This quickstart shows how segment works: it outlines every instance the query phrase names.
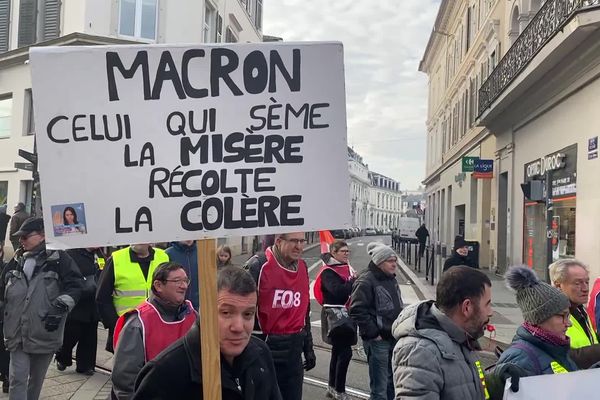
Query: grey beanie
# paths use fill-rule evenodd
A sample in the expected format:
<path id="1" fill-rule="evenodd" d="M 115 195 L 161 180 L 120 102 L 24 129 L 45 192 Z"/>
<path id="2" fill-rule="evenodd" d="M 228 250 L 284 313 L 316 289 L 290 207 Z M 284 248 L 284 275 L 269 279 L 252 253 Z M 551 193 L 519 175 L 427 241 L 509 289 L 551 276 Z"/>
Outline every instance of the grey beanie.
<path id="1" fill-rule="evenodd" d="M 398 257 L 394 250 L 390 247 L 380 242 L 372 242 L 367 245 L 367 252 L 371 258 L 374 264 L 378 266 L 379 265 L 386 260 L 391 257 Z"/>
<path id="2" fill-rule="evenodd" d="M 530 268 L 522 266 L 516 266 L 510 268 L 505 275 L 506 283 L 509 288 L 516 292 L 516 297 L 517 303 L 521 310 L 525 321 L 535 325 L 538 325 L 553 316 L 562 312 L 570 306 L 570 302 L 567 296 L 558 289 L 540 280 Z"/>

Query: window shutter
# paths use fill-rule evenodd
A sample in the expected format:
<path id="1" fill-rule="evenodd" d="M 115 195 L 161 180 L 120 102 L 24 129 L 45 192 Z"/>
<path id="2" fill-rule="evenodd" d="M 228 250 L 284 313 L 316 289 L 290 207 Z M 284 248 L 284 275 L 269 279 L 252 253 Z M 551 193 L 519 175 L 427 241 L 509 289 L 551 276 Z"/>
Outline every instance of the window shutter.
<path id="1" fill-rule="evenodd" d="M 216 43 L 220 43 L 222 40 L 222 34 L 223 20 L 220 14 L 217 13 L 216 21 L 215 40 Z"/>
<path id="2" fill-rule="evenodd" d="M 43 30 L 42 34 L 43 36 L 42 40 L 48 40 L 53 39 L 59 37 L 60 29 L 60 0 L 44 0 L 44 14 Z"/>
<path id="3" fill-rule="evenodd" d="M 20 0 L 19 16 L 18 39 L 18 47 L 28 46 L 35 43 L 36 23 L 36 0 Z"/>
<path id="4" fill-rule="evenodd" d="M 8 51 L 9 45 L 9 32 L 10 10 L 10 0 L 0 0 L 0 52 L 4 52 Z"/>

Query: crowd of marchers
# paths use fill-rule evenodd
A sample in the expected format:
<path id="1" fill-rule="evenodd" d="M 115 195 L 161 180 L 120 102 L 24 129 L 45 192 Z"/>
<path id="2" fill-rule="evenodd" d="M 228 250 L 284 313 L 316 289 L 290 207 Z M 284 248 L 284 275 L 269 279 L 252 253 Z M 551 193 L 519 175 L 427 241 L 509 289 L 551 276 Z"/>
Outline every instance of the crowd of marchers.
<path id="1" fill-rule="evenodd" d="M 549 265 L 551 284 L 544 283 L 527 267 L 511 267 L 506 275 L 506 283 L 514 292 L 525 321 L 493 367 L 485 370 L 478 358 L 479 340 L 489 326 L 492 315 L 491 281 L 486 274 L 469 265 L 448 265 L 436 287 L 436 300 L 422 301 L 405 307 L 396 275 L 398 257 L 394 248 L 380 242 L 369 243 L 366 249 L 371 261 L 357 273 L 350 265 L 350 249 L 347 242 L 334 240 L 322 254 L 323 264 L 314 284 L 314 297 L 321 305 L 321 335 L 331 347 L 327 398 L 346 399 L 346 378 L 354 347 L 360 336 L 367 357 L 371 399 L 501 399 L 507 378 L 511 378 L 511 391 L 519 391 L 522 377 L 564 373 L 595 367 L 600 361 L 600 348 L 596 332 L 595 310 L 589 315 L 585 308 L 589 295 L 589 269 L 583 262 L 567 258 Z M 202 398 L 203 381 L 198 306 L 197 250 L 194 241 L 172 243 L 166 250 L 147 244 L 135 244 L 115 251 L 108 257 L 98 249 L 50 250 L 46 248 L 43 219 L 32 217 L 24 220 L 10 238 L 17 240 L 14 257 L 3 265 L 0 277 L 0 296 L 4 347 L 0 345 L 0 375 L 10 399 L 38 400 L 48 367 L 54 359 L 60 372 L 75 364 L 76 373 L 93 375 L 96 359 L 98 320 L 110 331 L 106 350 L 114 353 L 111 399 L 173 399 Z M 221 364 L 222 399 L 302 399 L 304 373 L 317 365 L 310 322 L 310 283 L 307 266 L 301 257 L 307 240 L 302 232 L 278 234 L 241 267 L 231 266 L 231 252 L 226 246 L 217 249 L 217 309 Z M 468 253 L 463 239 L 455 239 L 456 260 Z"/>

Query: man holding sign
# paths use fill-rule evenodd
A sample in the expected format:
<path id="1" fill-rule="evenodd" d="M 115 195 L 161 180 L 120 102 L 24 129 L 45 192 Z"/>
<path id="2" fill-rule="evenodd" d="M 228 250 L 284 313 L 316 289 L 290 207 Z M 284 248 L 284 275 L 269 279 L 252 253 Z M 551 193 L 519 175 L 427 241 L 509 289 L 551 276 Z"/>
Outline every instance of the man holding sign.
<path id="1" fill-rule="evenodd" d="M 310 310 L 309 280 L 307 266 L 301 256 L 306 241 L 302 232 L 294 232 L 276 236 L 275 244 L 266 250 L 264 256 L 255 256 L 248 261 L 247 268 L 257 283 L 258 289 L 258 307 L 257 320 L 260 331 L 256 332 L 264 338 L 272 353 L 277 373 L 277 379 L 283 398 L 287 400 L 300 400 L 302 396 L 304 370 L 308 371 L 316 366 L 316 360 L 313 345 L 309 314 Z M 301 361 L 304 353 L 305 363 Z"/>

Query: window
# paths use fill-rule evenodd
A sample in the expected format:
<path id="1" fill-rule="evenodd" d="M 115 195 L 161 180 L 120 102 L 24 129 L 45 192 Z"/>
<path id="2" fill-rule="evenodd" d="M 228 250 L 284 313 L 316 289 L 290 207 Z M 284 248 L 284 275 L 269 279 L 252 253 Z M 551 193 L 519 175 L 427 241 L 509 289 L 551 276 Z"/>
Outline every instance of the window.
<path id="1" fill-rule="evenodd" d="M 12 111 L 12 95 L 8 95 L 10 96 L 0 97 L 0 138 L 5 138 L 10 136 L 11 129 Z"/>
<path id="2" fill-rule="evenodd" d="M 212 42 L 212 38 L 215 36 L 216 28 L 216 10 L 210 5 L 206 2 L 205 8 L 204 25 L 204 37 L 203 39 L 205 43 Z"/>
<path id="3" fill-rule="evenodd" d="M 156 40 L 157 12 L 157 0 L 120 0 L 119 28 L 119 34 L 143 39 Z"/>
<path id="4" fill-rule="evenodd" d="M 236 35 L 230 27 L 228 27 L 226 31 L 226 40 L 224 40 L 228 43 L 234 43 L 238 42 L 238 39 Z"/>
<path id="5" fill-rule="evenodd" d="M 34 121 L 34 114 L 32 94 L 32 89 L 26 89 L 24 99 L 25 97 L 24 106 L 24 122 L 23 127 L 24 131 L 24 135 L 30 135 L 34 134 L 35 130 Z"/>
<path id="6" fill-rule="evenodd" d="M 0 206 L 8 204 L 7 203 L 8 185 L 8 181 L 0 181 Z M 0 238 L 0 240 L 4 240 L 4 238 Z"/>
<path id="7" fill-rule="evenodd" d="M 9 41 L 10 31 L 9 27 L 10 23 L 10 8 L 11 0 L 0 0 L 0 52 L 4 52 L 8 51 L 9 47 Z"/>
<path id="8" fill-rule="evenodd" d="M 262 30 L 262 0 L 256 0 L 256 7 L 255 20 L 255 24 L 256 28 L 260 31 Z"/>
<path id="9" fill-rule="evenodd" d="M 18 47 L 27 46 L 35 43 L 52 39 L 58 37 L 60 32 L 60 0 L 21 0 L 19 7 Z"/>

